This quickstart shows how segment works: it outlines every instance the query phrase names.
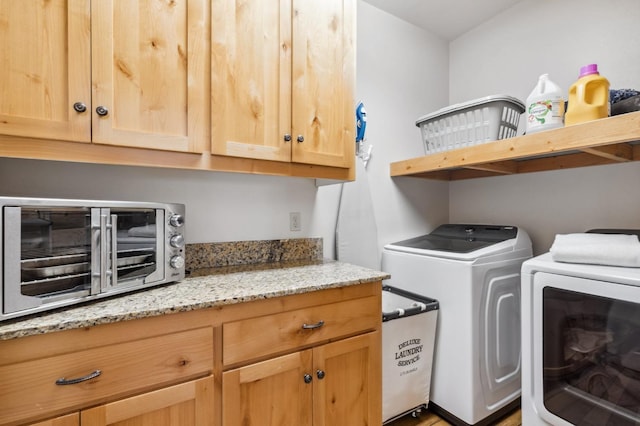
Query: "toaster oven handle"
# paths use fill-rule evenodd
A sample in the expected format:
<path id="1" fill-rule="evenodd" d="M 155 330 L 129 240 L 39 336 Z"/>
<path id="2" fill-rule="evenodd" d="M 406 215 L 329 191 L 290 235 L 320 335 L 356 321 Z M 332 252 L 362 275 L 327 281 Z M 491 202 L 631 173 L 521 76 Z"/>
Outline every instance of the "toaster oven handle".
<path id="1" fill-rule="evenodd" d="M 102 209 L 100 216 L 100 236 L 101 234 L 100 243 L 100 288 L 103 293 L 106 290 L 107 286 L 109 272 L 108 268 L 109 254 L 110 226 L 108 220 L 109 218 L 107 209 Z"/>
<path id="2" fill-rule="evenodd" d="M 117 261 L 118 263 L 117 254 L 117 215 L 113 214 L 111 216 L 111 239 L 110 237 L 111 268 L 107 274 L 110 274 L 111 285 L 114 289 L 117 285 L 118 278 L 117 267 Z"/>
<path id="3" fill-rule="evenodd" d="M 100 293 L 103 274 L 103 243 L 104 235 L 103 233 L 105 222 L 101 208 L 93 208 L 91 211 L 91 289 L 91 295 L 95 295 Z"/>

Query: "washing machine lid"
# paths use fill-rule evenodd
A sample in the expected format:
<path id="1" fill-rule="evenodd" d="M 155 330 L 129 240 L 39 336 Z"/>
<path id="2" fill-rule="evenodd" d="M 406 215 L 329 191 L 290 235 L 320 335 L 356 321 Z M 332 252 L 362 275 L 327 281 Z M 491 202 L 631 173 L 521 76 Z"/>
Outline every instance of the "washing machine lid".
<path id="1" fill-rule="evenodd" d="M 446 224 L 438 227 L 429 234 L 385 245 L 383 252 L 396 252 L 466 261 L 474 261 L 497 255 L 501 255 L 503 259 L 524 257 L 529 258 L 532 254 L 531 242 L 526 232 L 514 226 L 506 225 L 451 224 L 450 224 Z"/>
<path id="2" fill-rule="evenodd" d="M 394 246 L 404 247 L 422 250 L 430 250 L 451 252 L 458 253 L 468 253 L 493 245 L 497 243 L 516 238 L 518 230 L 515 226 L 508 226 L 474 225 L 458 224 L 446 224 L 438 227 L 429 234 L 393 243 Z"/>

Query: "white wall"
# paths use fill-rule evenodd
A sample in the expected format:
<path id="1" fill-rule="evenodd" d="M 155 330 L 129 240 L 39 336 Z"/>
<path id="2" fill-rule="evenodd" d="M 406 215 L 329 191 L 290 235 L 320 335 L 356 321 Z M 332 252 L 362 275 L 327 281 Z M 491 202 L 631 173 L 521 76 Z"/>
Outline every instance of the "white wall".
<path id="1" fill-rule="evenodd" d="M 612 88 L 638 88 L 640 84 L 638 42 L 640 35 L 640 3 L 636 0 L 523 0 L 508 10 L 455 40 L 450 43 L 450 102 L 454 103 L 493 94 L 510 94 L 524 101 L 534 87 L 540 74 L 549 73 L 551 79 L 566 90 L 577 79 L 580 67 L 592 63 L 598 63 L 601 74 L 609 79 Z"/>
<path id="2" fill-rule="evenodd" d="M 0 158 L 0 195 L 92 199 L 183 202 L 187 209 L 186 243 L 272 239 L 305 236 L 309 236 L 309 223 L 314 207 L 315 184 L 311 179 L 304 179 L 168 169 L 99 165 Z M 289 212 L 300 212 L 302 217 L 302 232 L 289 232 Z"/>
<path id="3" fill-rule="evenodd" d="M 454 103 L 493 94 L 509 94 L 525 101 L 541 73 L 549 73 L 551 79 L 566 90 L 577 79 L 580 66 L 597 62 L 602 75 L 609 79 L 612 89 L 632 88 L 640 90 L 640 55 L 637 50 L 640 37 L 640 3 L 636 0 L 525 0 L 450 43 L 450 102 Z M 450 183 L 450 222 L 468 221 L 515 224 L 524 227 L 532 236 L 536 254 L 547 251 L 557 233 L 579 232 L 598 227 L 617 227 L 640 228 L 640 195 L 636 185 L 640 176 L 640 164 L 600 166 L 569 170 L 460 181 Z"/>
<path id="4" fill-rule="evenodd" d="M 314 180 L 309 179 L 133 167 L 82 164 L 0 158 L 0 195 L 101 199 L 165 201 L 184 203 L 187 207 L 186 243 L 309 237 L 323 237 L 325 257 L 334 257 L 334 235 L 340 186 L 316 188 Z M 358 5 L 357 98 L 365 102 L 369 119 L 367 131 L 368 142 L 373 146 L 373 154 L 367 170 L 377 222 L 379 250 L 383 244 L 421 233 L 448 219 L 448 183 L 408 179 L 392 180 L 389 176 L 389 162 L 424 154 L 415 119 L 447 102 L 448 95 L 448 44 L 444 41 L 360 1 Z M 302 231 L 296 233 L 289 230 L 289 212 L 301 212 Z"/>

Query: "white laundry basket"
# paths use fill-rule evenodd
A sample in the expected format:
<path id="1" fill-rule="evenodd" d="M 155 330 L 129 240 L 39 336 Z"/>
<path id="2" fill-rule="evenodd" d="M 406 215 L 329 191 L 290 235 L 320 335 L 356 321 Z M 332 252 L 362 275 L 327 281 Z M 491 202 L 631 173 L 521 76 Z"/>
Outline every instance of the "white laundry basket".
<path id="1" fill-rule="evenodd" d="M 382 368 L 383 372 L 382 389 L 382 397 L 383 425 L 409 413 L 417 413 L 428 406 L 438 307 L 438 301 L 390 286 L 383 286 L 382 301 L 383 322 L 382 327 Z"/>
<path id="2" fill-rule="evenodd" d="M 505 95 L 494 95 L 452 105 L 422 117 L 416 121 L 416 126 L 420 128 L 426 154 L 461 148 L 516 136 L 519 123 L 525 107 L 521 101 L 513 97 Z"/>

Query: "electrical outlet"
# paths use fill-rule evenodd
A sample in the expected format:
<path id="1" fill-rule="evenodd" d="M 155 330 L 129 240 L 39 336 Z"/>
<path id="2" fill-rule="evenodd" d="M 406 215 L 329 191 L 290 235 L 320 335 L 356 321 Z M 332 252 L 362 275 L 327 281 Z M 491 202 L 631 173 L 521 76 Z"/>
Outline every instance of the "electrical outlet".
<path id="1" fill-rule="evenodd" d="M 300 212 L 290 212 L 290 230 L 293 231 L 300 231 L 301 229 L 301 216 Z"/>

